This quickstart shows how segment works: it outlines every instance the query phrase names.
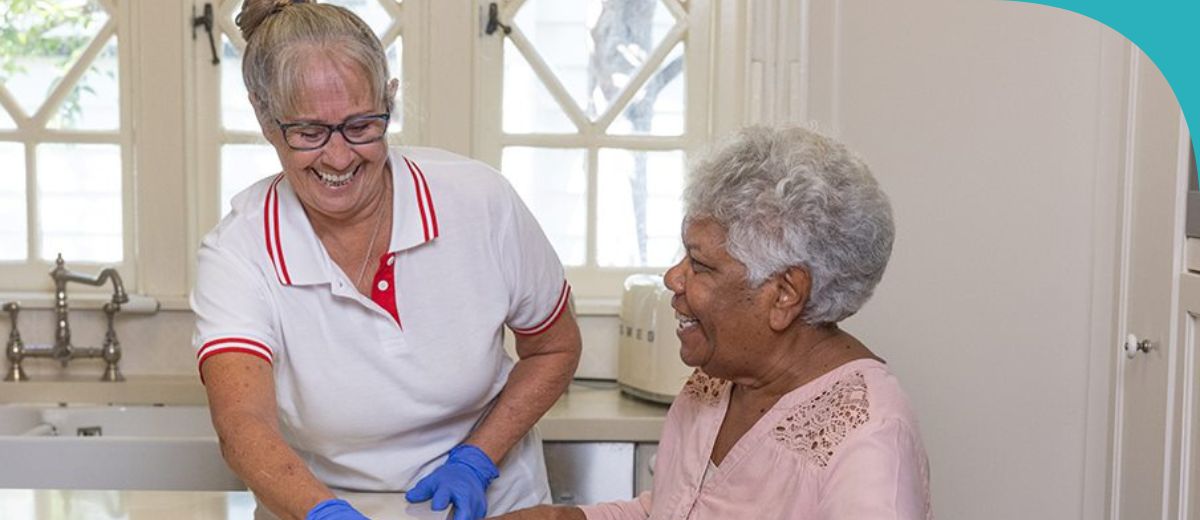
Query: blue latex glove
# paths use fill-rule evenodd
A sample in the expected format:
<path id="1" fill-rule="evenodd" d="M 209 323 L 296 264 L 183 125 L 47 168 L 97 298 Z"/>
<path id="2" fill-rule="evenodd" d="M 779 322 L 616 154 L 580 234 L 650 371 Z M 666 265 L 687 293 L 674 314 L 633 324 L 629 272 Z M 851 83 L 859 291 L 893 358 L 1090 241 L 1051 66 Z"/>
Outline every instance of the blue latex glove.
<path id="1" fill-rule="evenodd" d="M 336 499 L 328 499 L 319 503 L 310 510 L 306 516 L 306 520 L 370 520 L 353 508 L 346 500 Z"/>
<path id="2" fill-rule="evenodd" d="M 485 453 L 477 447 L 469 444 L 462 444 L 450 450 L 446 463 L 420 481 L 406 493 L 406 499 L 411 502 L 422 502 L 432 498 L 431 508 L 435 511 L 442 511 L 452 503 L 456 506 L 453 520 L 477 520 L 486 516 L 487 509 L 486 490 L 490 483 L 499 475 L 497 467 Z"/>

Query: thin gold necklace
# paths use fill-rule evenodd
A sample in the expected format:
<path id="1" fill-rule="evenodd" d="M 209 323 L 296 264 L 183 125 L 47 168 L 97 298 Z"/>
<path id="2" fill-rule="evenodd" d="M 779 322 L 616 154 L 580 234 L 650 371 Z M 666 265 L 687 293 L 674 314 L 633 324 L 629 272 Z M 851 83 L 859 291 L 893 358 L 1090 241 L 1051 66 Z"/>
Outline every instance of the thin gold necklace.
<path id="1" fill-rule="evenodd" d="M 362 278 L 365 274 L 365 270 L 370 259 L 370 255 L 377 237 L 379 229 L 380 228 L 385 210 L 380 210 L 378 214 L 372 235 L 363 257 L 359 272 L 356 278 L 355 286 L 356 290 L 360 286 Z"/>

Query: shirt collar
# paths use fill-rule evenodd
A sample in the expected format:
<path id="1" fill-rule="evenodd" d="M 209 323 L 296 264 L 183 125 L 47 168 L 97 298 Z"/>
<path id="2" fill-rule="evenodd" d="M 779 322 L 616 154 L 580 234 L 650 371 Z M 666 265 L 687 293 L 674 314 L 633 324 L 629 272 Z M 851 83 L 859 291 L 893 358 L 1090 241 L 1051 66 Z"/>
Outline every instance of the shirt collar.
<path id="1" fill-rule="evenodd" d="M 389 249 L 394 252 L 411 248 L 433 240 L 440 235 L 437 213 L 432 195 L 425 176 L 420 166 L 413 160 L 395 151 L 392 155 L 393 185 L 393 218 L 392 235 Z"/>
<path id="2" fill-rule="evenodd" d="M 264 244 L 278 281 L 284 285 L 302 285 L 331 282 L 335 266 L 317 237 L 298 198 L 282 172 L 270 184 L 264 198 Z M 413 248 L 434 240 L 441 235 L 434 200 L 423 172 L 416 162 L 397 152 L 392 152 L 390 161 L 393 180 L 393 219 L 389 250 L 395 252 Z"/>

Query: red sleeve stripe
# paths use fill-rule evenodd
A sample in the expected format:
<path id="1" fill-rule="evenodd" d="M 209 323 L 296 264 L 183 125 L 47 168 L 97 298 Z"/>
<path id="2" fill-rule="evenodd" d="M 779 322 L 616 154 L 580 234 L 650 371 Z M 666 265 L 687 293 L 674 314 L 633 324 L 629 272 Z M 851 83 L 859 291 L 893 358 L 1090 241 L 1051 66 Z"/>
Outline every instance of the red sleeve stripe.
<path id="1" fill-rule="evenodd" d="M 437 222 L 436 213 L 426 179 L 419 167 L 407 157 L 403 157 L 413 179 L 413 183 L 419 212 L 421 216 L 424 238 L 426 242 L 439 236 L 439 230 Z"/>
<path id="2" fill-rule="evenodd" d="M 284 174 L 279 174 L 269 187 L 264 203 L 264 233 L 268 255 L 271 260 L 280 284 L 292 285 L 282 250 L 279 229 L 279 207 L 277 186 L 284 178 Z"/>
<path id="3" fill-rule="evenodd" d="M 513 328 L 514 333 L 527 336 L 540 334 L 554 325 L 561 316 L 568 305 L 571 289 L 568 283 L 564 280 L 558 301 L 552 313 L 540 323 L 532 327 L 523 329 Z"/>
<path id="4" fill-rule="evenodd" d="M 271 359 L 257 349 L 246 348 L 242 346 L 227 346 L 219 349 L 215 349 L 208 352 L 199 358 L 197 368 L 200 369 L 207 360 L 216 355 L 233 352 L 249 354 L 262 359 L 269 364 L 272 363 Z"/>
<path id="5" fill-rule="evenodd" d="M 204 381 L 202 368 L 205 361 L 218 354 L 234 352 L 248 354 L 262 359 L 269 364 L 273 364 L 273 354 L 270 348 L 259 342 L 244 338 L 220 338 L 207 343 L 197 352 L 197 369 L 200 373 L 202 385 Z"/>
<path id="6" fill-rule="evenodd" d="M 238 349 L 253 352 L 269 362 L 273 361 L 273 352 L 271 348 L 260 342 L 247 338 L 231 337 L 212 340 L 204 344 L 197 352 L 197 358 L 201 360 L 215 353 L 229 349 Z"/>

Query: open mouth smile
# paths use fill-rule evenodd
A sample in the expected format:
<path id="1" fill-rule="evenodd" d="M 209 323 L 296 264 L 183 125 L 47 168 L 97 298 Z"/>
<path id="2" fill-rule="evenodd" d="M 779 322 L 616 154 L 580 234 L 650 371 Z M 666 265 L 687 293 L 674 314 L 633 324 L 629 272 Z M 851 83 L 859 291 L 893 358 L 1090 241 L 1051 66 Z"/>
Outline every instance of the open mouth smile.
<path id="1" fill-rule="evenodd" d="M 698 324 L 698 320 L 696 318 L 682 314 L 677 311 L 676 313 L 676 317 L 679 321 L 677 329 L 678 333 L 694 327 Z"/>
<path id="2" fill-rule="evenodd" d="M 320 171 L 315 168 L 311 170 L 323 183 L 330 187 L 335 188 L 344 186 L 350 182 L 362 169 L 362 165 L 360 164 L 350 171 L 342 174 L 328 173 Z"/>

